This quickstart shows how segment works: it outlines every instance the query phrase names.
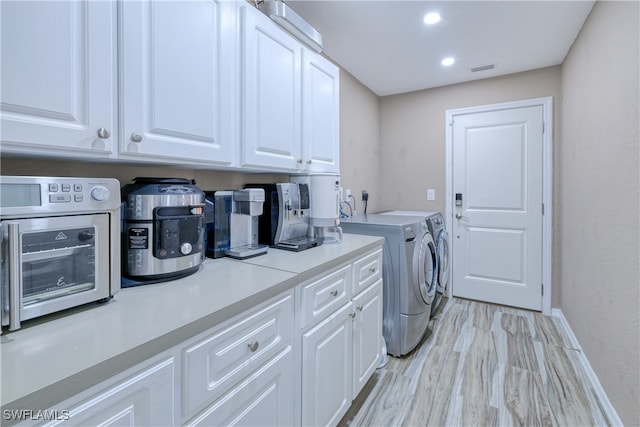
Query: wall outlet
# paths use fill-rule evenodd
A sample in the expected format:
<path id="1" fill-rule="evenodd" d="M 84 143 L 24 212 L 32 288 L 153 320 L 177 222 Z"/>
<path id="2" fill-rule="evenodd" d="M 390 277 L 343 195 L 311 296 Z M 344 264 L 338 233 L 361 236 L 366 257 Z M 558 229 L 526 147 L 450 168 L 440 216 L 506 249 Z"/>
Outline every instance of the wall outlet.
<path id="1" fill-rule="evenodd" d="M 435 189 L 428 189 L 427 192 L 427 201 L 434 201 L 435 199 Z"/>

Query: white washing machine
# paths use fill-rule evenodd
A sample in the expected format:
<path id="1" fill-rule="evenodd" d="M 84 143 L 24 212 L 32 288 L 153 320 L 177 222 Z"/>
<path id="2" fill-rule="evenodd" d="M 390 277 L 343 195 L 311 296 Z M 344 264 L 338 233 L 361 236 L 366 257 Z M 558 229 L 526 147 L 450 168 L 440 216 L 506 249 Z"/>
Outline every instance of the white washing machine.
<path id="1" fill-rule="evenodd" d="M 387 352 L 394 356 L 401 356 L 409 353 L 417 346 L 425 334 L 431 314 L 431 307 L 436 293 L 438 268 L 437 261 L 437 251 L 434 240 L 423 217 L 417 216 L 389 216 L 371 214 L 341 220 L 341 226 L 346 233 L 372 235 L 386 237 L 383 249 L 383 333 L 387 346 Z"/>
<path id="2" fill-rule="evenodd" d="M 440 212 L 420 211 L 409 211 L 397 210 L 382 213 L 381 215 L 406 216 L 421 216 L 425 218 L 436 245 L 436 249 L 438 256 L 438 279 L 436 295 L 432 304 L 432 316 L 439 309 L 443 301 L 442 297 L 446 294 L 446 289 L 448 285 L 450 272 L 449 251 L 450 242 L 448 233 L 445 227 L 444 217 Z"/>

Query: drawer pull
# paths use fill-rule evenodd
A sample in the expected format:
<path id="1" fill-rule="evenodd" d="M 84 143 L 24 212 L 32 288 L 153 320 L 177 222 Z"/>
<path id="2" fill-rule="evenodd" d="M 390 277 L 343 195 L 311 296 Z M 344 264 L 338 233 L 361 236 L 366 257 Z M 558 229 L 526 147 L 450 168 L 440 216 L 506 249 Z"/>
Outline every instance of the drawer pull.
<path id="1" fill-rule="evenodd" d="M 257 341 L 250 341 L 248 344 L 248 348 L 249 348 L 251 352 L 256 352 L 259 346 L 259 342 Z"/>
<path id="2" fill-rule="evenodd" d="M 335 289 L 331 291 L 330 294 L 334 297 L 336 297 L 338 294 L 338 290 Z"/>
<path id="3" fill-rule="evenodd" d="M 374 273 L 376 272 L 376 268 L 374 267 L 370 267 L 369 270 L 369 272 Z"/>

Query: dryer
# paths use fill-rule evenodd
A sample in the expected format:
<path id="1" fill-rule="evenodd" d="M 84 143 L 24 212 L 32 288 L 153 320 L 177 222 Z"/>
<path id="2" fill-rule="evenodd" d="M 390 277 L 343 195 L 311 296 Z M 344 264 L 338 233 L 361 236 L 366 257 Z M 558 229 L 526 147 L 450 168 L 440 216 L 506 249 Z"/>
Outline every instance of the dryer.
<path id="1" fill-rule="evenodd" d="M 445 227 L 444 217 L 441 212 L 419 211 L 409 211 L 398 210 L 381 213 L 381 215 L 406 216 L 420 216 L 424 217 L 435 242 L 438 256 L 438 279 L 436 295 L 432 304 L 432 315 L 434 315 L 441 305 L 449 282 L 450 269 L 449 254 L 449 249 L 450 245 L 448 232 Z"/>
<path id="2" fill-rule="evenodd" d="M 383 333 L 387 346 L 387 352 L 394 356 L 401 356 L 409 353 L 420 343 L 426 331 L 431 315 L 431 307 L 436 293 L 438 268 L 435 242 L 423 217 L 415 216 L 387 216 L 371 214 L 341 220 L 341 225 L 345 233 L 372 235 L 385 237 L 383 252 Z"/>

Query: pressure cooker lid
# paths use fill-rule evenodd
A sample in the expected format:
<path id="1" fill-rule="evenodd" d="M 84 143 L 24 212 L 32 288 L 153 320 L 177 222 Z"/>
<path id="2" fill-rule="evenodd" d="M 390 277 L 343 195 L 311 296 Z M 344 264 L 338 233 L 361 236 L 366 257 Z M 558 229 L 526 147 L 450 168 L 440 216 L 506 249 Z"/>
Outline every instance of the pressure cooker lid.
<path id="1" fill-rule="evenodd" d="M 170 178 L 148 177 L 137 177 L 132 180 L 136 184 L 173 184 L 192 185 L 196 185 L 195 179 L 177 178 Z"/>

